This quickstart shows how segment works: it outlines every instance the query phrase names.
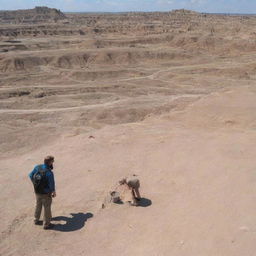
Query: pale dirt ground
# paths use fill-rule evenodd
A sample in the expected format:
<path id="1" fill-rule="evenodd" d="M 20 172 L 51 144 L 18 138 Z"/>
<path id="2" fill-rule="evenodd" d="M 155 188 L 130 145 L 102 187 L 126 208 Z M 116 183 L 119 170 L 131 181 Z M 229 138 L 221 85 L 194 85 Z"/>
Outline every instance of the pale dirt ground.
<path id="1" fill-rule="evenodd" d="M 256 69 L 255 52 L 255 18 L 246 19 L 221 17 L 213 18 L 215 29 L 207 22 L 193 29 L 181 24 L 172 31 L 158 31 L 161 26 L 155 27 L 156 33 L 139 30 L 122 36 L 108 31 L 100 35 L 74 36 L 21 37 L 13 38 L 21 43 L 8 43 L 6 37 L 2 37 L 0 44 L 10 51 L 0 53 L 0 139 L 1 147 L 0 170 L 1 188 L 0 255 L 52 256 L 79 255 L 125 255 L 230 256 L 255 256 L 256 208 L 256 143 L 256 104 L 255 73 Z M 41 226 L 33 226 L 34 196 L 32 186 L 26 175 L 49 154 L 55 155 L 55 172 L 57 194 L 52 207 L 56 226 L 55 230 L 44 231 Z M 103 210 L 101 206 L 108 192 L 121 177 L 136 173 L 141 181 L 141 193 L 145 203 L 150 202 L 147 207 L 132 207 L 127 204 L 120 205 L 110 204 Z M 213 33 L 209 38 L 205 41 L 203 36 Z M 167 34 L 175 38 L 165 40 Z M 17 49 L 15 44 L 24 45 Z M 117 20 L 119 25 L 126 22 Z"/>

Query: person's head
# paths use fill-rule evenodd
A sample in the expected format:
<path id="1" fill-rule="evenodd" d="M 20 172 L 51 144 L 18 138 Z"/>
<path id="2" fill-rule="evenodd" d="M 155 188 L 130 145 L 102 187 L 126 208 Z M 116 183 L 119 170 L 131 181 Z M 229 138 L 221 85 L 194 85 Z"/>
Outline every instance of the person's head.
<path id="1" fill-rule="evenodd" d="M 122 185 L 127 184 L 126 178 L 124 178 L 118 182 L 120 183 L 118 184 Z"/>
<path id="2" fill-rule="evenodd" d="M 46 156 L 44 159 L 44 164 L 50 167 L 52 168 L 50 169 L 53 169 L 54 157 L 49 155 L 50 156 Z"/>

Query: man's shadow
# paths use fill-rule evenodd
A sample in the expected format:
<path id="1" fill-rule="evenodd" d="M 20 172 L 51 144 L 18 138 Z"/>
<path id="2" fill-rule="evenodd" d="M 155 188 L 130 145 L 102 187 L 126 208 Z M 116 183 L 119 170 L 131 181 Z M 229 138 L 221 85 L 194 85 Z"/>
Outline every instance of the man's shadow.
<path id="1" fill-rule="evenodd" d="M 149 199 L 145 198 L 140 198 L 140 200 L 138 202 L 138 206 L 141 207 L 147 207 L 151 205 L 152 203 L 153 202 Z"/>
<path id="2" fill-rule="evenodd" d="M 67 223 L 63 224 L 55 224 L 53 230 L 64 232 L 69 232 L 78 230 L 84 227 L 85 223 L 89 218 L 93 217 L 93 214 L 91 213 L 85 213 L 87 214 L 81 213 L 71 213 L 70 215 L 73 217 L 58 216 L 51 219 L 54 221 L 64 221 Z"/>
<path id="3" fill-rule="evenodd" d="M 152 201 L 150 199 L 144 198 L 139 198 L 141 199 L 137 200 L 138 205 L 136 206 L 141 207 L 147 207 L 151 205 L 152 205 Z M 114 203 L 117 204 L 124 204 L 124 202 L 120 200 L 120 201 Z"/>

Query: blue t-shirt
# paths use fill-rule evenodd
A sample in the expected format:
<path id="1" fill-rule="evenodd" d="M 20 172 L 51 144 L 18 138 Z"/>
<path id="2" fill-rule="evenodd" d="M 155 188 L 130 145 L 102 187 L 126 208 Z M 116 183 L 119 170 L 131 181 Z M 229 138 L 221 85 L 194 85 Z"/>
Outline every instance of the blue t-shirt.
<path id="1" fill-rule="evenodd" d="M 51 193 L 55 191 L 55 186 L 54 175 L 51 169 L 48 165 L 44 164 L 42 165 L 37 165 L 29 175 L 29 176 L 32 182 L 33 175 L 38 171 L 39 167 L 40 167 L 45 170 L 46 170 L 46 173 L 47 185 L 44 189 L 44 193 Z"/>

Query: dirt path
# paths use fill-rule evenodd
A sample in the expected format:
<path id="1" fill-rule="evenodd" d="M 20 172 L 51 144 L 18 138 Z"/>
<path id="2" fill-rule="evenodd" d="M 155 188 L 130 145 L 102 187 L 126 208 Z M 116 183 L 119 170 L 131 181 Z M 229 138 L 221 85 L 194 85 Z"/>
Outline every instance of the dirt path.
<path id="1" fill-rule="evenodd" d="M 226 256 L 252 255 L 255 247 L 255 182 L 254 175 L 256 152 L 255 144 L 256 132 L 250 128 L 255 119 L 253 109 L 255 109 L 255 93 L 249 87 L 211 94 L 201 99 L 182 112 L 148 119 L 143 122 L 109 127 L 93 132 L 94 139 L 89 139 L 87 134 L 63 138 L 53 143 L 23 155 L 0 161 L 1 169 L 1 179 L 12 183 L 19 180 L 15 187 L 4 186 L 0 196 L 3 212 L 3 220 L 0 225 L 4 235 L 1 240 L 0 251 L 3 255 L 29 255 L 44 256 L 49 255 L 50 250 L 52 254 L 65 256 L 72 255 L 164 255 L 185 256 L 189 254 L 216 256 L 219 252 Z M 47 151 L 56 156 L 55 174 L 57 185 L 57 195 L 53 205 L 53 213 L 59 220 L 54 221 L 57 225 L 56 230 L 45 232 L 42 228 L 33 225 L 33 210 L 34 200 L 33 193 L 27 174 Z M 141 191 L 146 207 L 130 207 L 126 205 L 111 205 L 105 209 L 101 209 L 101 203 L 109 189 L 118 179 L 131 173 L 139 175 L 141 182 Z M 227 118 L 234 120 L 233 127 L 226 127 L 223 121 Z M 16 198 L 10 205 L 8 198 Z"/>

